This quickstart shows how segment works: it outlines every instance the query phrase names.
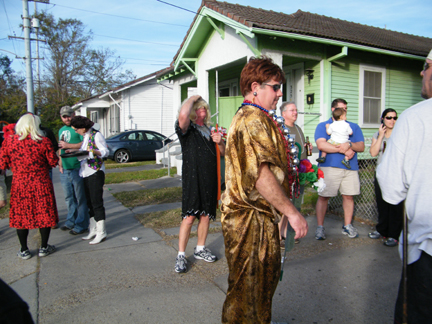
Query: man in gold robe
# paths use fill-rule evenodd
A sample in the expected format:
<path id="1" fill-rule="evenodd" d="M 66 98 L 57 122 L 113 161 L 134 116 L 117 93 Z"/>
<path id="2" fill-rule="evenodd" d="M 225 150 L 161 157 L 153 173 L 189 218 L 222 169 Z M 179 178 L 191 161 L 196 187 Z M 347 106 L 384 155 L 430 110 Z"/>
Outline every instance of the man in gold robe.
<path id="1" fill-rule="evenodd" d="M 242 71 L 240 84 L 245 101 L 233 119 L 230 129 L 225 153 L 226 165 L 226 190 L 222 198 L 222 225 L 225 244 L 225 253 L 229 268 L 228 289 L 222 316 L 222 323 L 270 323 L 271 319 L 272 298 L 277 286 L 280 274 L 281 258 L 278 223 L 282 217 L 287 217 L 296 234 L 295 238 L 298 239 L 305 236 L 308 228 L 307 223 L 290 201 L 290 186 L 293 180 L 292 169 L 287 156 L 286 143 L 278 127 L 267 113 L 271 109 L 275 109 L 278 100 L 282 95 L 280 85 L 284 80 L 283 71 L 268 58 L 252 58 Z"/>

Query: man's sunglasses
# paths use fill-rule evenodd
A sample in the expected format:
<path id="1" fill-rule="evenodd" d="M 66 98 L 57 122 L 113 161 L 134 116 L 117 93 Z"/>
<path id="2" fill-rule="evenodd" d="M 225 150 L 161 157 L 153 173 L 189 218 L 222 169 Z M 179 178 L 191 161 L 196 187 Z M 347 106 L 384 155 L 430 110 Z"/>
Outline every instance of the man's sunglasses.
<path id="1" fill-rule="evenodd" d="M 271 85 L 273 84 L 262 83 L 265 85 L 271 86 L 275 92 L 279 91 L 281 88 L 281 84 L 277 84 Z"/>
<path id="2" fill-rule="evenodd" d="M 426 71 L 429 67 L 431 63 L 425 62 L 424 65 L 423 71 Z"/>
<path id="3" fill-rule="evenodd" d="M 394 119 L 396 121 L 398 118 L 399 117 L 387 116 L 385 117 L 384 118 L 388 120 Z"/>

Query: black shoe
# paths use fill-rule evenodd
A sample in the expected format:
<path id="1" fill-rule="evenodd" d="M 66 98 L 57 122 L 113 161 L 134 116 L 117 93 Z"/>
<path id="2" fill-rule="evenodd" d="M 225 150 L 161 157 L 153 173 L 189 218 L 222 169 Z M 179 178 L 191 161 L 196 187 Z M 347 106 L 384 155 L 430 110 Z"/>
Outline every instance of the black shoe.
<path id="1" fill-rule="evenodd" d="M 69 231 L 69 234 L 74 235 L 84 234 L 84 233 L 88 232 L 88 229 L 82 229 L 84 230 L 77 232 L 79 231 L 76 231 L 73 229 Z"/>
<path id="2" fill-rule="evenodd" d="M 58 229 L 59 227 L 57 223 L 56 225 L 51 227 L 53 229 Z"/>
<path id="3" fill-rule="evenodd" d="M 65 225 L 64 225 L 59 228 L 63 231 L 68 231 L 72 229 L 72 228 L 69 227 Z"/>

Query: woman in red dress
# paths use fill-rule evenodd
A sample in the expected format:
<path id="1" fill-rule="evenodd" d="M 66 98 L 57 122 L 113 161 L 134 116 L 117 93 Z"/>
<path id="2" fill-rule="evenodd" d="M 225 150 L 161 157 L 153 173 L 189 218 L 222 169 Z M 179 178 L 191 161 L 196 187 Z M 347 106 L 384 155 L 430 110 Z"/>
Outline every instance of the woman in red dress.
<path id="1" fill-rule="evenodd" d="M 39 128 L 40 119 L 31 113 L 27 113 L 21 117 L 15 126 L 15 132 L 11 129 L 6 134 L 0 152 L 0 169 L 12 169 L 13 177 L 11 189 L 9 219 L 10 217 L 10 227 L 16 228 L 21 247 L 18 256 L 23 259 L 31 259 L 31 254 L 27 246 L 27 240 L 29 229 L 39 228 L 42 242 L 39 252 L 40 258 L 55 252 L 55 247 L 48 244 L 51 227 L 56 225 L 58 221 L 58 214 L 52 182 L 49 176 L 49 168 L 57 166 L 58 158 L 49 139 L 43 136 Z"/>

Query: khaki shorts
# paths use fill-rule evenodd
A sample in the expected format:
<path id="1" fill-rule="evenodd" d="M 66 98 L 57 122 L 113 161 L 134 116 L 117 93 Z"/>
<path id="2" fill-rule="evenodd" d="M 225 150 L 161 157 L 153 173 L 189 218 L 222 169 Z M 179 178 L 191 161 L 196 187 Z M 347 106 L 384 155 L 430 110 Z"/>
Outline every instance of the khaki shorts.
<path id="1" fill-rule="evenodd" d="M 6 200 L 7 197 L 6 193 L 7 194 L 6 186 L 5 181 L 5 177 L 4 175 L 0 175 L 0 201 Z"/>
<path id="2" fill-rule="evenodd" d="M 337 196 L 339 190 L 342 195 L 352 196 L 360 194 L 360 183 L 358 173 L 358 171 L 348 170 L 332 167 L 320 167 L 324 174 L 324 180 L 327 187 L 318 195 L 324 197 L 333 197 Z"/>

